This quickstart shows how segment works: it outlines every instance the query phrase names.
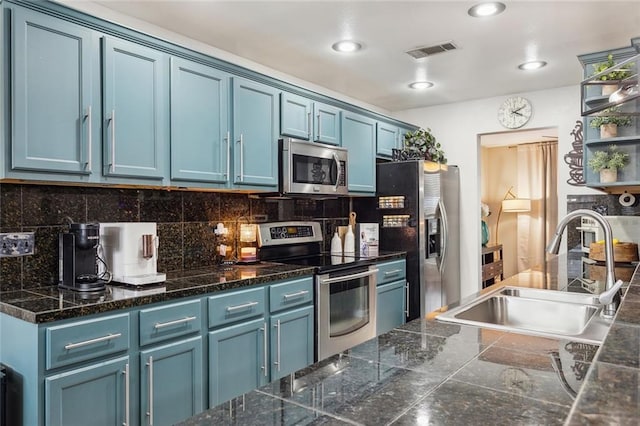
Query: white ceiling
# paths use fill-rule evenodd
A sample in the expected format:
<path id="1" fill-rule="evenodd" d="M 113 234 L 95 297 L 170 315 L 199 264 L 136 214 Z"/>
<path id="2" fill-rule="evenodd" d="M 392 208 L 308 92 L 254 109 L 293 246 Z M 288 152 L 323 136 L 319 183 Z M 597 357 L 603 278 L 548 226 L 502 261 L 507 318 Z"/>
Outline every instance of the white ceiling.
<path id="1" fill-rule="evenodd" d="M 251 60 L 268 67 L 389 111 L 393 111 L 578 84 L 582 76 L 576 55 L 628 46 L 631 38 L 640 36 L 640 1 L 504 1 L 507 10 L 496 17 L 472 18 L 466 12 L 476 1 L 269 1 L 103 0 L 98 4 Z M 460 49 L 419 60 L 414 59 L 403 52 L 415 48 L 439 43 L 452 40 Z M 330 49 L 333 43 L 345 37 L 362 42 L 364 49 L 352 55 L 340 54 Z M 528 60 L 545 60 L 548 66 L 536 72 L 518 70 L 517 65 Z M 407 88 L 410 81 L 426 79 L 435 83 L 435 87 L 421 92 Z"/>

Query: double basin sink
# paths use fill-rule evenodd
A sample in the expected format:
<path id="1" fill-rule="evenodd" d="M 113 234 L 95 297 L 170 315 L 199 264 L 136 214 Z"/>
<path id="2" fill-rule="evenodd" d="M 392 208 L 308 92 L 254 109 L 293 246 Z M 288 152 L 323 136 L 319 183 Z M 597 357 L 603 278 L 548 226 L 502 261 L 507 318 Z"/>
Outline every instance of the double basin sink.
<path id="1" fill-rule="evenodd" d="M 611 324 L 611 320 L 602 318 L 600 314 L 602 307 L 598 302 L 598 295 L 508 286 L 499 288 L 475 299 L 468 303 L 439 314 L 436 318 L 441 321 L 478 326 L 525 334 L 564 339 L 598 345 L 601 344 Z"/>

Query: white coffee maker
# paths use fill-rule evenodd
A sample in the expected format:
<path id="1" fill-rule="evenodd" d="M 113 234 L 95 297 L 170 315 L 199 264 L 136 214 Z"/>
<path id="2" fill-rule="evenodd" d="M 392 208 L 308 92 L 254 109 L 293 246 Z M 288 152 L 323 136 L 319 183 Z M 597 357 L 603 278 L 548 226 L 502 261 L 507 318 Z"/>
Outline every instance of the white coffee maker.
<path id="1" fill-rule="evenodd" d="M 112 281 L 135 286 L 159 283 L 166 280 L 166 273 L 157 273 L 157 263 L 159 242 L 156 223 L 146 222 L 119 222 L 115 223 L 100 223 L 100 244 L 102 248 L 104 259 L 112 275 Z"/>

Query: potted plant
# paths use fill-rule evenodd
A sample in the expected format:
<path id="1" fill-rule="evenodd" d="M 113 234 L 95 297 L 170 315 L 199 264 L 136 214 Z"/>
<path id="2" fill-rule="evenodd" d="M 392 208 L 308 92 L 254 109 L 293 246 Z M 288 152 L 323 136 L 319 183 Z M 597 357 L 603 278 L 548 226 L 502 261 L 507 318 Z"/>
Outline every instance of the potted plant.
<path id="1" fill-rule="evenodd" d="M 617 181 L 617 173 L 618 169 L 621 169 L 629 163 L 629 154 L 619 151 L 616 145 L 610 145 L 607 151 L 595 151 L 592 157 L 588 160 L 588 164 L 592 169 L 595 172 L 600 174 L 600 183 L 611 183 Z"/>
<path id="2" fill-rule="evenodd" d="M 629 116 L 611 115 L 607 115 L 607 114 L 620 112 L 616 107 L 612 107 L 603 111 L 603 115 L 598 116 L 590 121 L 590 126 L 593 128 L 600 128 L 600 138 L 603 139 L 617 136 L 617 130 L 619 126 L 631 126 L 631 119 Z"/>
<path id="3" fill-rule="evenodd" d="M 593 64 L 594 71 L 594 75 L 605 71 L 611 68 L 615 68 L 609 72 L 599 77 L 598 80 L 603 81 L 611 81 L 616 82 L 625 79 L 631 75 L 630 64 L 619 67 L 617 67 L 613 60 L 613 54 L 608 54 L 607 61 Z M 617 90 L 618 86 L 617 84 L 607 84 L 602 86 L 602 95 L 608 95 Z"/>
<path id="4" fill-rule="evenodd" d="M 447 160 L 445 156 L 444 152 L 429 128 L 425 129 L 421 128 L 412 132 L 410 131 L 404 135 L 403 146 L 403 150 L 394 150 L 394 159 L 400 160 L 415 159 L 423 159 L 446 165 Z"/>

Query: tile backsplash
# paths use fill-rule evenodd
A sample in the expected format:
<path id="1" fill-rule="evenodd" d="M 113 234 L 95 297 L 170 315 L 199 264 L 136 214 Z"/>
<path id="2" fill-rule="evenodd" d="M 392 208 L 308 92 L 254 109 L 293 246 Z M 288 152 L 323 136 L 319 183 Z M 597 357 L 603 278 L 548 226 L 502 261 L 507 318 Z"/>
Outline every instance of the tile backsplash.
<path id="1" fill-rule="evenodd" d="M 349 199 L 319 200 L 279 200 L 250 197 L 246 194 L 227 192 L 195 192 L 142 189 L 87 188 L 71 186 L 0 184 L 0 232 L 33 231 L 36 237 L 36 247 L 34 256 L 0 259 L 0 291 L 14 290 L 45 286 L 57 285 L 58 269 L 58 234 L 66 231 L 69 222 L 156 222 L 160 241 L 158 261 L 158 270 L 164 272 L 176 271 L 214 265 L 216 261 L 213 228 L 221 221 L 235 237 L 237 224 L 257 215 L 265 217 L 267 221 L 288 220 L 318 220 L 322 222 L 324 233 L 330 235 L 335 226 L 347 223 Z M 227 239 L 233 244 L 234 236 Z"/>

